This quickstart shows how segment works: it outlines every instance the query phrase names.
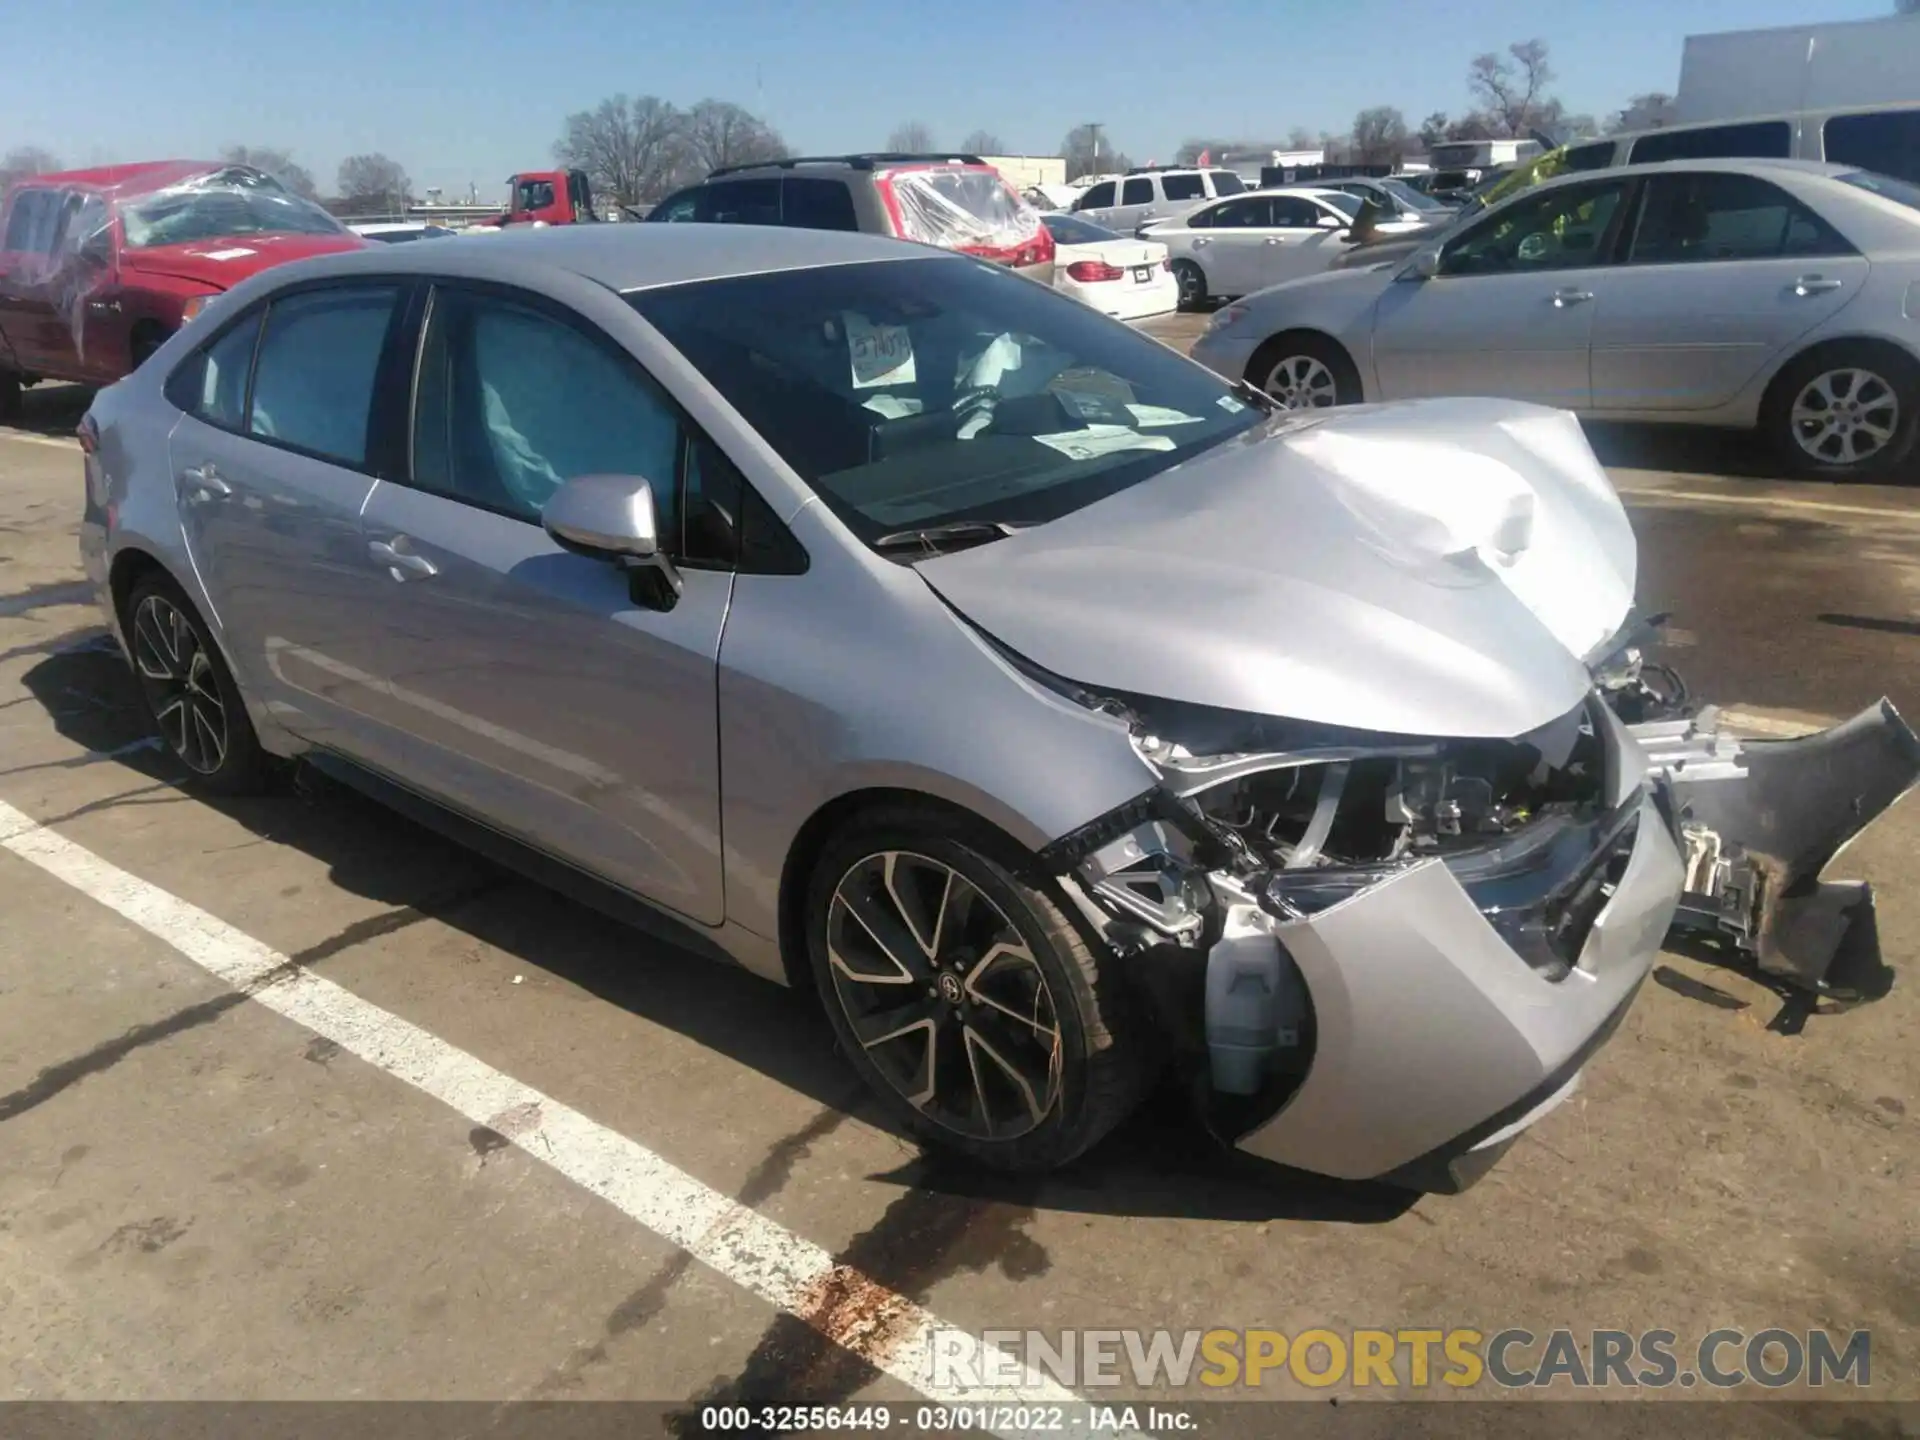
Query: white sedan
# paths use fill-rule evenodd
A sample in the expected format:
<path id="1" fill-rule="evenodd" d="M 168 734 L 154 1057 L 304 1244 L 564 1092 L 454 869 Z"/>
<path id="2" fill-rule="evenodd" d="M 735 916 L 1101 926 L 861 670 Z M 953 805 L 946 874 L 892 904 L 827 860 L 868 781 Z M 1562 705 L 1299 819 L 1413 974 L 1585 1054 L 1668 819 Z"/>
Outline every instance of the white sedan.
<path id="1" fill-rule="evenodd" d="M 1045 214 L 1041 217 L 1056 244 L 1054 287 L 1113 318 L 1133 322 L 1173 313 L 1180 303 L 1179 285 L 1171 270 L 1166 245 L 1154 241 L 1128 238 L 1070 214 Z"/>
<path id="2" fill-rule="evenodd" d="M 1236 298 L 1324 270 L 1353 243 L 1352 231 L 1363 204 L 1357 197 L 1331 189 L 1294 187 L 1244 193 L 1202 206 L 1174 219 L 1150 224 L 1142 234 L 1167 246 L 1182 305 L 1195 308 L 1208 300 Z M 1390 233 L 1406 226 L 1376 220 L 1370 233 Z"/>

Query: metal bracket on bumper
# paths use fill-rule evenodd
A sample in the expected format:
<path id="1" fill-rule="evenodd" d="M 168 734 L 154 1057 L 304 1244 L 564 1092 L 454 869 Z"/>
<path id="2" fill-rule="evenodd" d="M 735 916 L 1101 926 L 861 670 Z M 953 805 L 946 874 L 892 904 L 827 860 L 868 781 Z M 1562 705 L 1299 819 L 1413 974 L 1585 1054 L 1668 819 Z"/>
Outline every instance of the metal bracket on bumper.
<path id="1" fill-rule="evenodd" d="M 1872 888 L 1863 881 L 1830 882 L 1820 879 L 1824 867 L 1920 779 L 1920 739 L 1885 698 L 1839 726 L 1792 740 L 1744 741 L 1719 731 L 1717 713 L 1709 707 L 1693 718 L 1630 726 L 1652 769 L 1667 781 L 1686 868 L 1685 890 L 1675 925 L 1729 936 L 1766 973 L 1816 991 L 1833 992 L 1827 973 L 1852 923 L 1873 905 Z"/>

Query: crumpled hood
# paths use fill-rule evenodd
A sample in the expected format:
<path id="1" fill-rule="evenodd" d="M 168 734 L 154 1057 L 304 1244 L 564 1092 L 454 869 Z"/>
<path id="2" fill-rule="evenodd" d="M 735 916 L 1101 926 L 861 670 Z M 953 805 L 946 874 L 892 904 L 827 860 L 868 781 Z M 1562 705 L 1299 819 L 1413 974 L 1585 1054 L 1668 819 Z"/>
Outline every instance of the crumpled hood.
<path id="1" fill-rule="evenodd" d="M 291 260 L 366 248 L 371 243 L 352 233 L 337 235 L 295 234 L 258 234 L 139 249 L 129 248 L 123 252 L 122 267 L 141 274 L 160 275 L 188 280 L 221 290 L 229 289 L 259 271 Z"/>
<path id="2" fill-rule="evenodd" d="M 1624 621 L 1634 595 L 1636 544 L 1622 506 L 1571 414 L 1498 399 L 1401 402 L 1281 420 L 1063 518 L 984 546 L 922 561 L 917 568 L 930 585 L 968 619 L 1030 661 L 1082 685 L 1361 729 L 1435 736 L 1513 737 L 1572 710 L 1593 683 L 1582 659 Z"/>

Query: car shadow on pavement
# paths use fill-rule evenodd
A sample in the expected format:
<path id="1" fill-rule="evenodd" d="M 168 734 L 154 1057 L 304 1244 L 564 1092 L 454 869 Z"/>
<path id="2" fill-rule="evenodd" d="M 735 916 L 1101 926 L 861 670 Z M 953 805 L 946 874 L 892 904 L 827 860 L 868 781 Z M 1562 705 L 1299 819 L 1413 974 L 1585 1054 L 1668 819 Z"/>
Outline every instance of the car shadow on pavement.
<path id="1" fill-rule="evenodd" d="M 71 439 L 97 391 L 92 387 L 60 383 L 31 386 L 22 393 L 22 415 L 8 423 L 13 429 L 53 437 Z"/>
<path id="2" fill-rule="evenodd" d="M 847 1112 L 906 1139 L 868 1099 L 835 1048 L 832 1033 L 814 999 L 659 940 L 509 871 L 307 767 L 297 767 L 273 793 L 244 799 L 191 794 L 177 788 L 184 774 L 153 738 L 131 673 L 116 647 L 99 631 L 80 631 L 28 669 L 21 680 L 63 737 L 90 753 L 74 759 L 0 769 L 0 777 L 40 768 L 119 763 L 148 783 L 45 819 L 50 825 L 124 806 L 185 801 L 207 805 L 265 840 L 295 848 L 327 865 L 332 884 L 385 908 L 288 957 L 324 973 L 327 959 L 364 942 L 431 919 L 742 1064 L 836 1113 Z M 1120 1215 L 1373 1223 L 1394 1218 L 1418 1198 L 1402 1190 L 1330 1181 L 1261 1165 L 1209 1141 L 1183 1100 L 1168 1086 L 1113 1136 L 1069 1170 L 1042 1180 L 988 1176 L 928 1157 L 879 1178 L 922 1192 L 921 1206 L 949 1201 L 971 1213 L 998 1204 Z"/>

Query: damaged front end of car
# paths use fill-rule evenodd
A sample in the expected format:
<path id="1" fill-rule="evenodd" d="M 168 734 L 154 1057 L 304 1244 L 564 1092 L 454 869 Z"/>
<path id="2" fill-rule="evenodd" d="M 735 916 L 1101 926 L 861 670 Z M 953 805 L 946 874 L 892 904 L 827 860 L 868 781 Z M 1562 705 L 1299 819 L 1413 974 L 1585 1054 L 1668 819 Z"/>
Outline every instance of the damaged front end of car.
<path id="1" fill-rule="evenodd" d="M 1827 864 L 1920 780 L 1920 740 L 1887 698 L 1829 729 L 1787 739 L 1751 739 L 1732 734 L 1717 707 L 1694 707 L 1678 674 L 1645 658 L 1665 615 L 1630 621 L 1598 651 L 1592 665 L 1598 685 L 1645 753 L 1650 769 L 1668 787 L 1686 870 L 1685 892 L 1675 920 L 1678 927 L 1725 942 L 1763 974 L 1816 994 L 1842 999 L 1859 998 L 1852 977 L 1835 974 L 1835 962 L 1852 932 L 1864 926 L 1874 907 L 1873 891 L 1866 882 L 1822 879 Z"/>

